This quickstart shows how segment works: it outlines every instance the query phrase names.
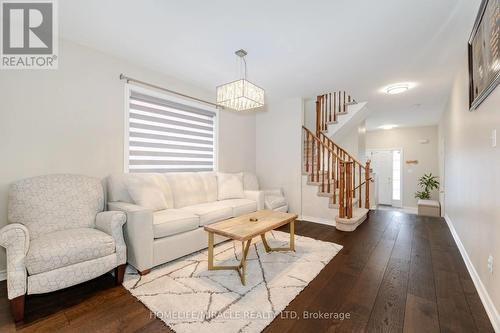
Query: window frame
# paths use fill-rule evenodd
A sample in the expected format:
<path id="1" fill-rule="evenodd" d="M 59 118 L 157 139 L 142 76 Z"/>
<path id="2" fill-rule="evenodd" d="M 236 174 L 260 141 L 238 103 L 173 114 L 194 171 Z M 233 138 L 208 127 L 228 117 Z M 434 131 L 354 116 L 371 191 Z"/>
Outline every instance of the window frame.
<path id="1" fill-rule="evenodd" d="M 213 172 L 217 172 L 219 163 L 219 109 L 207 105 L 200 102 L 193 101 L 171 94 L 164 92 L 160 92 L 154 89 L 142 87 L 128 83 L 125 84 L 124 99 L 124 113 L 123 122 L 124 126 L 123 147 L 123 173 L 130 173 L 129 166 L 129 144 L 130 140 L 129 133 L 130 98 L 132 91 L 144 94 L 182 104 L 213 112 L 215 113 L 214 120 L 214 135 Z"/>

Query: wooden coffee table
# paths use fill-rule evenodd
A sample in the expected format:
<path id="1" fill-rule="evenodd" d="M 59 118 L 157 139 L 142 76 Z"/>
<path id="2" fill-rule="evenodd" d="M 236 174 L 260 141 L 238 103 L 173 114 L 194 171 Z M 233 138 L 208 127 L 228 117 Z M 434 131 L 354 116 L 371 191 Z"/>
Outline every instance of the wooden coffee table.
<path id="1" fill-rule="evenodd" d="M 208 233 L 208 270 L 236 270 L 240 277 L 241 282 L 244 286 L 245 284 L 246 258 L 253 238 L 260 235 L 266 252 L 277 251 L 295 251 L 294 238 L 294 223 L 298 215 L 294 214 L 265 210 L 255 212 L 205 226 L 204 228 Z M 214 266 L 214 236 L 215 234 L 242 242 L 242 257 L 239 265 L 235 266 Z M 270 247 L 266 240 L 265 233 L 285 225 L 290 223 L 290 243 L 288 247 L 280 248 L 274 248 Z M 250 220 L 256 219 L 257 221 Z"/>

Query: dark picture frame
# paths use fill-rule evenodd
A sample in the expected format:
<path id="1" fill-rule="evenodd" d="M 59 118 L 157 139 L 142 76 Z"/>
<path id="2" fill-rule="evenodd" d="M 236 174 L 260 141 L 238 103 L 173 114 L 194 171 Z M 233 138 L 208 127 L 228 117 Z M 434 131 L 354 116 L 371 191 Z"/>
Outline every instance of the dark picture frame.
<path id="1" fill-rule="evenodd" d="M 500 0 L 483 0 L 476 18 L 475 24 L 468 43 L 469 91 L 469 110 L 473 112 L 495 89 L 500 82 Z"/>

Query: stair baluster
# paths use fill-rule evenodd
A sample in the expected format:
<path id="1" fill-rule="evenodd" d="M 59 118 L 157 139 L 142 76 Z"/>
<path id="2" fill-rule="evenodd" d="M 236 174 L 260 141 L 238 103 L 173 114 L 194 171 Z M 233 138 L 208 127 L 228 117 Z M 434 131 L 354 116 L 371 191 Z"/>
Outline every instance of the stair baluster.
<path id="1" fill-rule="evenodd" d="M 370 161 L 369 159 L 366 163 L 365 170 L 365 207 L 366 209 L 370 209 L 369 195 L 370 189 L 370 183 L 371 179 L 370 174 Z"/>
<path id="2" fill-rule="evenodd" d="M 309 171 L 309 136 L 309 132 L 305 132 L 305 168 L 307 174 Z"/>

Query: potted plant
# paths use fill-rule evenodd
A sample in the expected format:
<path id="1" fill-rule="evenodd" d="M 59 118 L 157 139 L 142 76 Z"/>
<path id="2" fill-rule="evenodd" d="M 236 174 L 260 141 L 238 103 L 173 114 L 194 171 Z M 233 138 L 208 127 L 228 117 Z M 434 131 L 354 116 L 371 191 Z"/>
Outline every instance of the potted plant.
<path id="1" fill-rule="evenodd" d="M 438 176 L 433 176 L 432 173 L 428 173 L 430 174 L 424 174 L 424 176 L 420 177 L 419 180 L 418 185 L 421 187 L 422 191 L 417 191 L 415 194 L 415 198 L 429 200 L 430 198 L 430 193 L 431 191 L 439 188 L 439 181 L 437 180 Z"/>

